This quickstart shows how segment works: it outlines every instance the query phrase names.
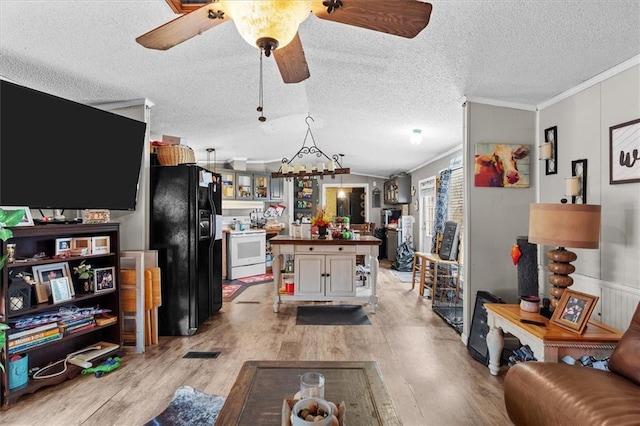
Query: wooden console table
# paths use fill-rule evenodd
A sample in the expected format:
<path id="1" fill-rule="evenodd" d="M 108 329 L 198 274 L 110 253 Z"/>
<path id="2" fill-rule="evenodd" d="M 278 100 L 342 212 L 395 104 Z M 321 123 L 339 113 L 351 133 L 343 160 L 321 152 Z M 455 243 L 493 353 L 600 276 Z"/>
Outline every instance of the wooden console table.
<path id="1" fill-rule="evenodd" d="M 251 426 L 291 424 L 282 420 L 283 400 L 292 398 L 299 389 L 300 376 L 305 372 L 314 371 L 322 373 L 325 377 L 325 399 L 338 403 L 344 401 L 346 405 L 345 424 L 352 426 L 392 426 L 401 424 L 380 373 L 376 362 L 370 361 L 358 362 L 336 361 L 247 361 L 243 365 L 229 394 L 216 420 L 215 425 L 224 426 L 228 425 Z"/>
<path id="2" fill-rule="evenodd" d="M 596 321 L 589 321 L 584 333 L 580 335 L 566 330 L 553 324 L 545 317 L 538 314 L 524 311 L 516 304 L 485 303 L 488 324 L 490 328 L 486 338 L 489 355 L 489 369 L 492 375 L 498 375 L 501 355 L 504 345 L 503 332 L 509 332 L 518 338 L 522 345 L 529 345 L 538 361 L 558 362 L 561 358 L 567 355 L 578 358 L 584 355 L 590 355 L 601 358 L 609 356 L 622 336 L 623 332 Z M 544 322 L 544 326 L 520 322 L 521 318 Z"/>

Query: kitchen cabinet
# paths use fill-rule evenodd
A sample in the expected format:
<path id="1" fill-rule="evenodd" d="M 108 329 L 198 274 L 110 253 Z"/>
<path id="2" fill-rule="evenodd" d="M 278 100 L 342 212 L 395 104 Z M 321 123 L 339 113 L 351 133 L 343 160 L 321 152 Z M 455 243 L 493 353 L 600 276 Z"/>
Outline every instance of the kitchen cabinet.
<path id="1" fill-rule="evenodd" d="M 236 176 L 235 172 L 231 171 L 223 171 L 219 174 L 221 174 L 221 179 L 222 199 L 235 199 L 236 183 Z"/>
<path id="2" fill-rule="evenodd" d="M 222 199 L 252 201 L 283 201 L 283 179 L 271 179 L 270 175 L 265 173 L 256 173 L 222 170 L 220 172 L 222 179 Z"/>
<path id="3" fill-rule="evenodd" d="M 270 198 L 270 179 L 269 175 L 265 174 L 253 174 L 253 186 L 254 190 L 253 195 L 253 199 L 257 201 L 268 201 Z"/>
<path id="4" fill-rule="evenodd" d="M 309 247 L 301 246 L 296 248 L 296 253 L 303 251 L 306 255 L 295 255 L 295 287 L 294 294 L 301 296 L 355 296 L 355 256 L 350 254 L 342 255 L 335 254 L 327 255 L 318 254 L 314 255 L 308 255 Z M 342 247 L 345 251 L 355 253 L 355 247 Z"/>
<path id="5" fill-rule="evenodd" d="M 282 201 L 284 198 L 283 190 L 284 192 L 284 179 L 278 178 L 272 178 L 270 181 L 270 201 Z"/>
<path id="6" fill-rule="evenodd" d="M 249 173 L 236 172 L 236 189 L 235 194 L 236 196 L 236 200 L 253 200 L 253 187 L 254 189 L 253 175 Z"/>
<path id="7" fill-rule="evenodd" d="M 12 228 L 13 237 L 5 242 L 0 242 L 0 256 L 7 254 L 7 244 L 15 244 L 16 261 L 6 264 L 0 273 L 0 319 L 12 327 L 7 333 L 7 342 L 0 349 L 0 360 L 6 372 L 10 371 L 9 357 L 22 356 L 28 369 L 42 368 L 38 378 L 29 377 L 24 385 L 9 388 L 9 374 L 1 374 L 1 408 L 6 411 L 22 396 L 33 393 L 44 387 L 55 385 L 80 374 L 82 367 L 65 362 L 66 368 L 43 370 L 45 366 L 56 363 L 61 365 L 68 355 L 98 345 L 108 348 L 90 361 L 97 366 L 106 358 L 121 353 L 123 342 L 119 276 L 120 272 L 119 223 L 101 224 L 52 224 L 37 226 Z M 42 291 L 45 286 L 40 283 L 45 271 L 55 272 L 61 278 L 66 278 L 71 288 L 65 291 L 65 300 L 54 304 Z M 92 266 L 103 278 L 112 277 L 108 290 L 97 286 L 92 290 L 71 271 L 83 261 Z M 53 258 L 58 239 L 69 239 L 76 248 L 76 242 L 88 243 L 93 252 L 83 255 L 72 254 L 62 258 Z M 31 292 L 14 295 L 9 280 L 15 281 L 18 273 L 31 273 L 39 284 L 27 287 Z M 36 329 L 52 324 L 52 329 L 38 333 L 26 327 L 27 318 L 34 318 L 41 317 Z M 52 316 L 54 312 L 67 312 L 68 319 L 59 316 L 45 325 L 42 320 L 46 315 Z M 97 309 L 107 309 L 111 320 L 98 319 Z M 103 242 L 98 251 L 93 241 Z M 42 252 L 44 257 L 35 257 Z M 16 338 L 20 332 L 24 337 Z M 32 292 L 36 292 L 41 296 L 37 297 Z M 58 292 L 62 287 L 56 286 Z M 46 337 L 38 337 L 46 333 Z"/>
<path id="8" fill-rule="evenodd" d="M 384 182 L 384 203 L 393 205 L 396 204 L 411 204 L 411 175 L 404 173 L 392 176 Z"/>

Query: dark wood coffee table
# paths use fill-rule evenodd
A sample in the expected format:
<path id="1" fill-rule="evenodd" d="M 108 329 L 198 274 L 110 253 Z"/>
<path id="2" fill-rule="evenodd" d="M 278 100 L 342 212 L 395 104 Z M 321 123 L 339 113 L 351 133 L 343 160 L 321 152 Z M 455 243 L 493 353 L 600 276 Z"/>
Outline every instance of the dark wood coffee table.
<path id="1" fill-rule="evenodd" d="M 299 389 L 299 378 L 306 371 L 316 371 L 325 375 L 325 399 L 338 403 L 345 400 L 346 406 L 345 424 L 352 426 L 368 426 L 379 425 L 389 426 L 401 424 L 382 378 L 376 362 L 368 361 L 357 362 L 335 361 L 247 361 L 243 365 L 229 394 L 217 418 L 215 425 L 223 426 L 234 425 L 281 425 L 283 400 L 292 398 Z"/>

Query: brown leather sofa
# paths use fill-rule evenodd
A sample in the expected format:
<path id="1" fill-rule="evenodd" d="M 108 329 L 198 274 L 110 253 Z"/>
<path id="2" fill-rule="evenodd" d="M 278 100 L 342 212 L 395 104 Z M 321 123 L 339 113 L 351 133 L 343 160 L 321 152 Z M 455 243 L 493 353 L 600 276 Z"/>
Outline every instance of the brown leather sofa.
<path id="1" fill-rule="evenodd" d="M 593 425 L 614 426 L 640 426 L 640 303 L 633 317 L 629 328 L 624 334 L 611 355 L 608 365 L 610 372 L 583 366 L 546 362 L 523 362 L 510 367 L 505 377 L 504 384 L 505 403 L 509 418 L 517 426 L 541 426 L 545 425 L 562 426 L 589 426 Z"/>

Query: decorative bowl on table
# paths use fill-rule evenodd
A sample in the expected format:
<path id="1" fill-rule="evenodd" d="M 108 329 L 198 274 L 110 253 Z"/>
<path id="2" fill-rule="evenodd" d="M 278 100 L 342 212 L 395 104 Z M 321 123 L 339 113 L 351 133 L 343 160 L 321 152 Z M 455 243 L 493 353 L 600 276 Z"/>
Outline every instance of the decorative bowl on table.
<path id="1" fill-rule="evenodd" d="M 282 426 L 318 426 L 322 425 L 335 426 L 345 426 L 345 417 L 346 405 L 344 401 L 339 404 L 317 398 L 309 398 L 307 399 L 286 399 L 283 401 L 282 414 Z M 316 400 L 317 406 L 321 407 L 323 413 L 327 412 L 325 407 L 331 407 L 331 414 L 325 416 L 321 414 L 322 418 L 320 418 L 316 421 L 311 420 L 309 421 L 303 419 L 299 416 L 302 410 L 306 409 L 312 400 Z M 299 395 L 297 393 L 294 398 Z M 319 413 L 316 410 L 316 415 Z"/>

